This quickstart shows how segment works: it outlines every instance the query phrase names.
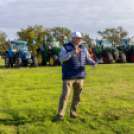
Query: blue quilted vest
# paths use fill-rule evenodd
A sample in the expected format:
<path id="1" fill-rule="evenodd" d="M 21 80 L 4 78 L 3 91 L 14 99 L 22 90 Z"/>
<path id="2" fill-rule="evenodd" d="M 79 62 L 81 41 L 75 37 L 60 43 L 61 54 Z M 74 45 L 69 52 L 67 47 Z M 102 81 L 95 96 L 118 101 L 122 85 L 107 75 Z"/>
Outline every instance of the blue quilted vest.
<path id="1" fill-rule="evenodd" d="M 76 56 L 72 56 L 69 60 L 62 63 L 62 79 L 72 79 L 81 78 L 85 78 L 86 74 L 85 69 L 84 71 L 84 67 L 86 62 L 86 49 L 84 47 L 83 45 L 80 49 L 79 55 L 78 53 Z M 75 50 L 75 46 L 73 44 L 69 43 L 63 45 L 66 51 L 69 52 Z"/>

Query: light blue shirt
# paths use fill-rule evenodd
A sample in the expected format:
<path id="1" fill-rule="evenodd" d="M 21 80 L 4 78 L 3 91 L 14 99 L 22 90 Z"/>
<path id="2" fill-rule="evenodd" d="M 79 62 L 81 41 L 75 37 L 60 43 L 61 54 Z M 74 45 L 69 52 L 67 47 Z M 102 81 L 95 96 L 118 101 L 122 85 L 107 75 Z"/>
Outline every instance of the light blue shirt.
<path id="1" fill-rule="evenodd" d="M 60 51 L 59 56 L 59 61 L 62 62 L 68 61 L 74 54 L 74 51 L 68 52 L 65 50 L 64 46 L 63 46 Z M 94 65 L 94 61 L 90 56 L 86 48 L 85 47 L 86 55 L 86 60 L 87 64 Z M 75 55 L 78 57 L 80 57 L 80 53 L 79 53 Z M 70 42 L 73 44 L 71 41 Z M 75 48 L 76 48 L 76 47 L 75 46 Z"/>

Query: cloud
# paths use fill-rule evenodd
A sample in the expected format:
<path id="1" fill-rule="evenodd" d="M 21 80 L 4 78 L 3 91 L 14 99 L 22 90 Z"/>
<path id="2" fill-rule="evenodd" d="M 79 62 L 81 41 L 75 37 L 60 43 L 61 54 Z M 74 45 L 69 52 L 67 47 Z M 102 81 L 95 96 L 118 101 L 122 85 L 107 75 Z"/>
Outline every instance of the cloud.
<path id="1" fill-rule="evenodd" d="M 133 15 L 134 9 L 134 1 L 132 0 L 126 1 L 128 0 L 102 0 L 93 0 L 95 1 L 89 0 L 82 0 L 84 1 L 78 0 L 73 1 L 69 0 L 49 0 L 51 1 L 45 0 L 28 0 L 30 1 L 24 0 L 1 0 L 0 3 L 0 14 L 1 18 L 0 25 L 0 31 L 4 31 L 5 32 L 10 36 L 15 36 L 16 32 L 20 30 L 27 27 L 27 25 L 31 25 L 34 26 L 35 24 L 42 25 L 45 27 L 51 27 L 62 26 L 70 28 L 73 31 L 80 31 L 84 33 L 88 33 L 92 38 L 94 38 L 99 35 L 97 35 L 97 31 L 99 30 L 103 31 L 106 28 L 116 27 L 120 25 L 124 27 L 129 33 L 131 36 L 133 33 L 132 29 L 134 29 L 133 23 L 134 21 Z"/>

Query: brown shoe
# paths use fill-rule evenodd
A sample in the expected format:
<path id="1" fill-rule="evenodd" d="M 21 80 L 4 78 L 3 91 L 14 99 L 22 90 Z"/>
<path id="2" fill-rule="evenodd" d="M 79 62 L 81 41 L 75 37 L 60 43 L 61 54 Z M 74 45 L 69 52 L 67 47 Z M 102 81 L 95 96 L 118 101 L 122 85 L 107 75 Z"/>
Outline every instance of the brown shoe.
<path id="1" fill-rule="evenodd" d="M 69 116 L 74 119 L 78 119 L 78 117 L 76 116 Z"/>
<path id="2" fill-rule="evenodd" d="M 63 117 L 59 115 L 57 117 L 57 121 L 63 121 Z"/>
<path id="3" fill-rule="evenodd" d="M 57 121 L 63 121 L 63 119 L 57 119 Z"/>

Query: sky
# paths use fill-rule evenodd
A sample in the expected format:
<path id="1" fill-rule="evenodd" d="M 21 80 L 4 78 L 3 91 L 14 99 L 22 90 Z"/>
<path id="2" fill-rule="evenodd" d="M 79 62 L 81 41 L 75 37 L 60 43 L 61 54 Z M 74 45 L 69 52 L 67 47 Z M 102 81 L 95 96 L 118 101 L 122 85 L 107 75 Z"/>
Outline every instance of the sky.
<path id="1" fill-rule="evenodd" d="M 134 34 L 134 0 L 0 0 L 0 31 L 4 32 L 7 34 L 8 38 L 12 39 L 17 38 L 17 34 L 16 33 L 21 30 L 21 28 L 25 29 L 28 27 L 26 26 L 43 25 L 45 29 L 46 27 L 50 28 L 59 26 L 61 27 L 65 27 L 69 28 L 72 32 L 79 31 L 86 34 L 86 33 L 89 34 L 90 38 L 101 38 L 97 33 L 97 31 L 103 31 L 107 28 L 118 28 L 116 27 L 121 26 L 129 33 L 128 37 L 132 37 Z"/>

